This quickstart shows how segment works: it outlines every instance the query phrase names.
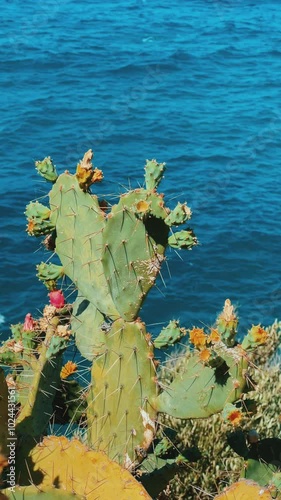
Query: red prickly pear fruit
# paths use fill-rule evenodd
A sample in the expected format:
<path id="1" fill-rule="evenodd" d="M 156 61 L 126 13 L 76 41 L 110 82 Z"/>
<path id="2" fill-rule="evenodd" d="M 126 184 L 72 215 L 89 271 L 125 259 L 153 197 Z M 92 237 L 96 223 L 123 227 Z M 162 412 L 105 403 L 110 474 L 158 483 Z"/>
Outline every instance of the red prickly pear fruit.
<path id="1" fill-rule="evenodd" d="M 32 317 L 31 313 L 27 313 L 29 314 L 26 314 L 23 327 L 23 331 L 30 331 L 34 330 L 35 326 L 35 322 L 33 318 Z"/>
<path id="2" fill-rule="evenodd" d="M 63 294 L 61 290 L 54 290 L 49 293 L 50 303 L 53 306 L 57 308 L 62 308 L 65 304 L 65 299 Z"/>

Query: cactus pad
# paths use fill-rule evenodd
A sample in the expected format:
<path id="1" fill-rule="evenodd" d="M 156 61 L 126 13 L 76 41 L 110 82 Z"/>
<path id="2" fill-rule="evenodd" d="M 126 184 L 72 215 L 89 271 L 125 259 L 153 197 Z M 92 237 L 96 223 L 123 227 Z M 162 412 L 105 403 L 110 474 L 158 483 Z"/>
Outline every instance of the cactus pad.
<path id="1" fill-rule="evenodd" d="M 47 492 L 53 487 L 55 491 L 65 491 L 80 496 L 86 500 L 118 498 L 125 500 L 150 498 L 142 486 L 133 478 L 129 472 L 121 468 L 118 464 L 113 462 L 103 453 L 89 450 L 77 439 L 69 440 L 64 437 L 49 436 L 44 438 L 43 442 L 38 445 L 32 450 L 24 463 L 18 463 L 19 481 L 22 486 L 30 484 L 30 480 L 40 491 Z"/>
<path id="2" fill-rule="evenodd" d="M 138 321 L 130 323 L 120 319 L 114 322 L 107 336 L 106 352 L 94 361 L 92 369 L 92 385 L 88 397 L 88 414 L 89 436 L 91 444 L 95 449 L 104 450 L 113 459 L 117 460 L 123 465 L 130 468 L 137 457 L 135 451 L 137 447 L 147 450 L 153 440 L 155 432 L 155 422 L 156 414 L 151 405 L 157 393 L 157 387 L 155 379 L 155 369 L 153 361 L 153 349 L 147 338 L 144 324 Z"/>
<path id="3" fill-rule="evenodd" d="M 101 256 L 104 244 L 102 235 L 105 226 L 104 215 L 100 208 L 96 197 L 82 191 L 75 176 L 65 173 L 59 177 L 50 194 L 51 220 L 56 227 L 56 251 L 59 256 L 66 275 L 71 279 L 85 298 L 90 301 L 104 314 L 113 317 L 119 316 L 110 296 L 101 261 Z"/>
<path id="4" fill-rule="evenodd" d="M 83 357 L 93 362 L 94 357 L 104 352 L 105 346 L 105 334 L 111 326 L 111 322 L 105 320 L 105 318 L 93 304 L 83 297 L 78 297 L 73 306 L 73 310 L 71 318 L 71 328 L 75 338 L 76 345 Z"/>
<path id="5" fill-rule="evenodd" d="M 158 411 L 167 413 L 172 416 L 178 418 L 204 418 L 209 416 L 222 410 L 227 403 L 237 400 L 243 392 L 246 383 L 244 374 L 247 364 L 239 349 L 227 349 L 221 342 L 212 353 L 213 356 L 206 364 L 202 359 L 201 353 L 195 351 L 192 356 L 188 356 L 183 363 L 181 372 L 177 374 L 168 388 L 161 393 L 157 399 L 156 404 Z"/>
<path id="6" fill-rule="evenodd" d="M 122 317 L 129 321 L 136 319 L 141 305 L 149 290 L 154 284 L 164 258 L 164 253 L 167 242 L 169 228 L 164 222 L 167 212 L 164 208 L 162 197 L 153 193 L 147 194 L 142 188 L 121 196 L 118 204 L 113 207 L 104 230 L 104 250 L 102 259 L 105 273 L 110 291 L 115 305 Z M 139 213 L 136 209 L 141 202 L 146 203 L 150 208 L 148 215 L 141 220 Z"/>

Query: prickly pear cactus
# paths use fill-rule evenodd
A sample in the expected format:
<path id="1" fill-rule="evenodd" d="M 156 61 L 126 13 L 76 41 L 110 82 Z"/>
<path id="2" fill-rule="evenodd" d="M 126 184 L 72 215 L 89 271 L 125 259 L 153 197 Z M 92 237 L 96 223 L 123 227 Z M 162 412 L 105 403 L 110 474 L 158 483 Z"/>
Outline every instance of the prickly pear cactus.
<path id="1" fill-rule="evenodd" d="M 186 203 L 179 203 L 171 209 L 165 205 L 164 195 L 156 192 L 165 171 L 165 164 L 153 160 L 145 162 L 145 186 L 125 192 L 113 206 L 92 192 L 103 177 L 101 170 L 93 167 L 91 149 L 79 163 L 75 175 L 67 171 L 58 176 L 50 157 L 36 164 L 39 174 L 53 184 L 49 194 L 49 208 L 33 201 L 26 209 L 28 235 L 44 236 L 45 247 L 55 253 L 62 265 L 39 263 L 37 276 L 46 284 L 51 302 L 58 308 L 62 294 L 59 288 L 66 278 L 70 279 L 77 292 L 70 320 L 71 333 L 82 356 L 92 363 L 90 385 L 87 390 L 87 417 L 88 443 L 93 449 L 105 451 L 110 457 L 133 471 L 147 455 L 157 429 L 157 414 L 162 413 L 181 418 L 203 418 L 221 411 L 240 398 L 246 388 L 248 364 L 246 350 L 265 341 L 262 331 L 253 331 L 244 345 L 237 345 L 236 338 L 238 319 L 234 308 L 228 299 L 214 327 L 207 332 L 200 328 L 189 330 L 180 326 L 178 321 L 172 320 L 154 341 L 139 317 L 142 304 L 159 276 L 167 247 L 179 250 L 192 248 L 198 242 L 193 232 L 186 224 L 192 215 Z M 170 348 L 186 339 L 190 346 L 183 349 L 180 368 L 175 370 L 169 382 L 161 380 L 161 370 L 155 360 L 160 354 L 160 349 Z M 53 333 L 44 356 L 56 360 L 68 344 Z"/>

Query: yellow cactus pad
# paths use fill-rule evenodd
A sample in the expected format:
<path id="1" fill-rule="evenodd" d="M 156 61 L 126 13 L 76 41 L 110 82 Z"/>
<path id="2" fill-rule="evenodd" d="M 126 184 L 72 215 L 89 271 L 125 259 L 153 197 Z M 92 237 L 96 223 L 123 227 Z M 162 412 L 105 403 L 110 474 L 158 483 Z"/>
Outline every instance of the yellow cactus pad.
<path id="1" fill-rule="evenodd" d="M 241 480 L 231 485 L 231 486 L 215 497 L 215 500 L 272 500 L 271 494 L 266 488 L 261 486 L 254 482 L 249 480 Z"/>
<path id="2" fill-rule="evenodd" d="M 130 473 L 111 460 L 102 452 L 95 452 L 86 448 L 78 439 L 69 440 L 65 437 L 48 436 L 44 438 L 43 442 L 36 446 L 31 452 L 26 466 L 23 464 L 19 467 L 21 471 L 19 481 L 21 485 L 30 484 L 30 476 L 35 485 L 43 491 L 48 491 L 51 487 L 77 494 L 88 500 L 97 499 L 104 500 L 112 498 L 119 498 L 123 500 L 143 500 L 151 498 L 143 487 L 133 477 Z"/>

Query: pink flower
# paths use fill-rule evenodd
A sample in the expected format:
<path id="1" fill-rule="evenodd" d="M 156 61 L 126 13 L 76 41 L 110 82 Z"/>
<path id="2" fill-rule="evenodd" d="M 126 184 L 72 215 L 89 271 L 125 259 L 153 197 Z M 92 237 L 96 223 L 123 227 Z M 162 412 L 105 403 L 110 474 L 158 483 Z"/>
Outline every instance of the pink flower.
<path id="1" fill-rule="evenodd" d="M 35 322 L 33 318 L 32 317 L 31 313 L 28 313 L 25 317 L 25 319 L 23 327 L 23 331 L 33 331 L 35 327 Z"/>
<path id="2" fill-rule="evenodd" d="M 65 304 L 65 299 L 63 294 L 61 290 L 54 290 L 49 293 L 50 303 L 53 306 L 57 308 L 62 308 Z"/>

